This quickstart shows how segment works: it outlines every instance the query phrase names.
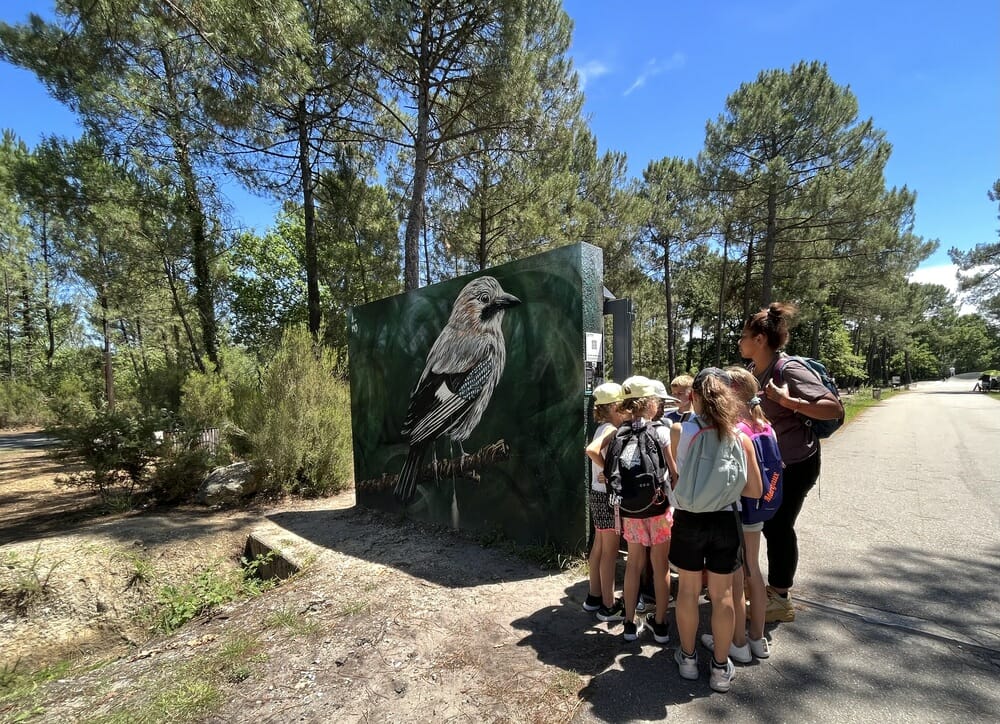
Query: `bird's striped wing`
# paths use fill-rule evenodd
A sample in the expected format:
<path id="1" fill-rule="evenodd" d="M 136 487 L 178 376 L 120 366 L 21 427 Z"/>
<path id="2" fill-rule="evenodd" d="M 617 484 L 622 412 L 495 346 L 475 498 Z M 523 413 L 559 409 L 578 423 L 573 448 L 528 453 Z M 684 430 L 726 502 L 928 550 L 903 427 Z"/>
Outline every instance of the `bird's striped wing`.
<path id="1" fill-rule="evenodd" d="M 489 357 L 480 361 L 464 372 L 445 374 L 430 372 L 413 392 L 402 430 L 403 435 L 407 435 L 411 445 L 424 441 L 433 440 L 448 430 L 461 419 L 480 395 L 493 370 L 494 362 Z"/>

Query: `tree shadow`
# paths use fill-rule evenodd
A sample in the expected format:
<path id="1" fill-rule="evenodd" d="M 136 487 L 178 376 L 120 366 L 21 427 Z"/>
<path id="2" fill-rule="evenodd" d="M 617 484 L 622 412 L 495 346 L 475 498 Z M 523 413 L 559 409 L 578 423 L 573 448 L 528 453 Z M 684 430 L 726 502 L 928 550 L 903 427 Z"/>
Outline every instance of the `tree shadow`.
<path id="1" fill-rule="evenodd" d="M 808 589 L 831 602 L 841 601 L 882 611 L 887 611 L 914 619 L 913 625 L 919 627 L 922 620 L 951 633 L 955 638 L 974 642 L 1000 653 L 1000 543 L 984 550 L 966 555 L 899 546 L 875 547 L 846 566 L 835 568 L 820 576 L 813 574 Z M 878 570 L 879 574 L 876 580 L 858 575 L 859 570 Z"/>
<path id="2" fill-rule="evenodd" d="M 506 580 L 524 580 L 548 576 L 551 572 L 512 556 L 502 550 L 478 545 L 460 532 L 367 508 L 356 506 L 350 508 L 329 510 L 285 511 L 266 515 L 268 520 L 320 547 L 388 566 L 446 587 L 464 588 Z M 428 536 L 437 543 L 437 547 L 408 546 L 406 541 Z M 455 553 L 460 547 L 464 548 L 459 556 Z"/>
<path id="3" fill-rule="evenodd" d="M 46 457 L 41 457 L 30 460 L 26 463 L 23 459 L 6 461 L 0 461 L 0 483 L 11 483 L 29 478 L 72 472 L 74 468 L 62 462 Z"/>
<path id="4" fill-rule="evenodd" d="M 700 677 L 695 681 L 681 680 L 672 656 L 678 644 L 673 612 L 668 615 L 671 643 L 660 646 L 645 632 L 636 643 L 623 642 L 620 625 L 601 624 L 578 606 L 587 592 L 586 580 L 570 586 L 561 601 L 513 622 L 511 627 L 526 632 L 519 645 L 533 647 L 540 661 L 590 678 L 579 694 L 592 718 L 610 722 L 662 719 L 681 714 L 675 708 L 683 705 L 685 721 L 743 717 L 760 721 L 867 721 L 992 721 L 1000 707 L 1000 693 L 995 685 L 1000 659 L 1000 545 L 981 555 L 928 555 L 922 550 L 888 546 L 872 551 L 866 559 L 845 560 L 845 570 L 811 576 L 793 623 L 768 625 L 772 657 L 737 667 L 737 677 L 728 695 L 714 695 L 708 685 L 709 653 L 699 645 Z M 950 639 L 936 628 L 924 630 L 903 626 L 894 618 L 858 616 L 855 611 L 867 606 L 939 623 L 954 634 L 979 643 L 978 647 Z M 710 630 L 710 603 L 700 602 L 699 634 Z M 878 579 L 858 574 L 875 563 L 886 573 Z M 830 606 L 808 605 L 809 598 Z"/>

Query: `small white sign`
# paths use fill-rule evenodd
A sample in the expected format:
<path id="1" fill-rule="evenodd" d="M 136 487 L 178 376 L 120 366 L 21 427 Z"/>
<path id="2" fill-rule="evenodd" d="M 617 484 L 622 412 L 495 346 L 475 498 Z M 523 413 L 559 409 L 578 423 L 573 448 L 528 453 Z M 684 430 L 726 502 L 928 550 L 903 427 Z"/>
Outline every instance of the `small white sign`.
<path id="1" fill-rule="evenodd" d="M 895 375 L 891 377 L 891 383 L 894 385 L 899 385 L 900 383 L 900 376 L 896 375 Z"/>
<path id="2" fill-rule="evenodd" d="M 586 354 L 585 358 L 587 362 L 599 362 L 601 358 L 603 339 L 603 335 L 599 333 L 586 333 Z"/>

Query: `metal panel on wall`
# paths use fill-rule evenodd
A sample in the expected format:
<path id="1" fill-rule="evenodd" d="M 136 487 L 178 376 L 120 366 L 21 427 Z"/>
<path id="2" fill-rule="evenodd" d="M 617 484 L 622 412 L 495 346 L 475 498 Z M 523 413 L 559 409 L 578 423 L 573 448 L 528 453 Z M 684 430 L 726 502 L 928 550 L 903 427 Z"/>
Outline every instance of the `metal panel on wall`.
<path id="1" fill-rule="evenodd" d="M 603 267 L 601 249 L 587 244 L 576 244 L 352 309 L 350 327 L 352 422 L 357 501 L 362 506 L 404 512 L 411 517 L 485 534 L 499 533 L 520 543 L 549 544 L 566 551 L 578 551 L 585 545 L 588 525 L 586 503 L 586 445 L 585 334 L 603 331 Z"/>

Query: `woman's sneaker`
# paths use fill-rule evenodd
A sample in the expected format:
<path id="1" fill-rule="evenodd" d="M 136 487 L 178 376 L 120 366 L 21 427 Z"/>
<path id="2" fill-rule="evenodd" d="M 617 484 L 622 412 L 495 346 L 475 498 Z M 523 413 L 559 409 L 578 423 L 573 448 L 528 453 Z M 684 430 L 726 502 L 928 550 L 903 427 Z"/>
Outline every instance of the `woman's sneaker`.
<path id="1" fill-rule="evenodd" d="M 752 662 L 751 648 L 749 644 L 745 644 L 741 647 L 737 646 L 732 642 L 729 651 L 729 656 L 732 660 L 743 664 Z M 710 651 L 714 651 L 714 638 L 712 634 L 706 633 L 701 636 L 701 643 Z"/>
<path id="2" fill-rule="evenodd" d="M 585 601 L 582 606 L 584 611 L 591 612 L 595 612 L 601 607 L 602 603 L 601 596 L 588 594 Z"/>
<path id="3" fill-rule="evenodd" d="M 733 662 L 728 657 L 725 666 L 720 668 L 715 664 L 714 658 L 710 665 L 710 674 L 709 685 L 713 690 L 724 694 L 730 690 L 732 680 L 735 678 L 736 672 Z"/>
<path id="4" fill-rule="evenodd" d="M 765 615 L 765 622 L 769 623 L 778 622 L 793 622 L 795 619 L 795 613 L 790 594 L 783 598 L 768 585 L 767 590 L 768 599 Z"/>
<path id="5" fill-rule="evenodd" d="M 685 655 L 679 645 L 674 654 L 675 663 L 677 663 L 680 676 L 685 679 L 690 680 L 694 680 L 698 679 L 698 669 L 697 656 L 693 655 L 689 657 Z"/>
<path id="6" fill-rule="evenodd" d="M 655 620 L 655 613 L 648 613 L 645 618 L 645 627 L 650 629 L 656 642 L 661 644 L 665 644 L 669 642 L 669 627 L 666 622 L 658 623 Z"/>
<path id="7" fill-rule="evenodd" d="M 624 624 L 623 639 L 627 642 L 633 642 L 637 640 L 638 636 L 638 631 L 636 623 L 633 621 L 626 621 Z"/>
<path id="8" fill-rule="evenodd" d="M 748 644 L 753 655 L 759 659 L 764 659 L 769 657 L 770 653 L 768 640 L 764 637 L 758 640 L 753 639 L 748 637 Z"/>
<path id="9" fill-rule="evenodd" d="M 611 607 L 599 606 L 596 612 L 596 617 L 600 620 L 606 622 L 616 622 L 624 620 L 624 605 L 621 599 L 616 599 L 614 603 Z"/>

